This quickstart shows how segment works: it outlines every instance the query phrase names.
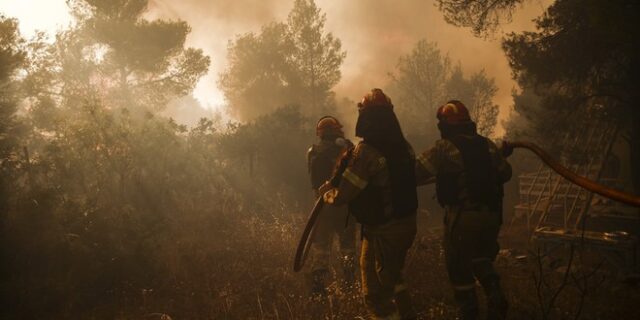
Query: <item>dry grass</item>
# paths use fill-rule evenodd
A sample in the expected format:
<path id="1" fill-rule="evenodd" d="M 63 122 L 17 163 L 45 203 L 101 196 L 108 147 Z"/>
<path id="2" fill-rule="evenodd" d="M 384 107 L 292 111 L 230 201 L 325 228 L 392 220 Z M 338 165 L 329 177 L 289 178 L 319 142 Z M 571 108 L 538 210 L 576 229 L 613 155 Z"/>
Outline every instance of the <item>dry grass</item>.
<path id="1" fill-rule="evenodd" d="M 302 218 L 289 216 L 288 220 L 284 219 L 273 219 L 268 222 L 258 219 L 245 220 L 241 228 L 225 239 L 223 244 L 218 244 L 222 251 L 208 252 L 209 260 L 197 260 L 183 267 L 193 270 L 203 268 L 202 278 L 193 280 L 190 284 L 193 294 L 185 296 L 184 289 L 177 295 L 167 291 L 150 299 L 145 308 L 145 313 L 164 312 L 178 319 L 355 319 L 366 315 L 357 288 L 344 288 L 336 281 L 330 287 L 331 294 L 327 300 L 314 300 L 310 298 L 305 275 L 291 272 L 292 255 Z M 407 262 L 406 274 L 420 319 L 455 319 L 455 310 L 443 263 L 444 259 L 440 242 L 442 229 L 434 228 L 433 221 L 422 225 Z M 514 319 L 537 319 L 542 317 L 536 296 L 535 282 L 532 276 L 536 269 L 536 258 L 528 252 L 522 230 L 512 228 L 502 233 L 503 248 L 509 248 L 511 256 L 499 256 L 497 263 L 511 306 L 510 312 Z M 639 287 L 622 284 L 611 271 L 602 270 L 592 281 L 593 286 L 584 298 L 586 302 L 579 318 L 584 319 L 633 319 L 640 315 L 634 304 L 640 296 Z M 575 318 L 582 293 L 571 283 L 560 293 L 550 318 L 555 319 Z M 561 283 L 563 273 L 549 269 L 549 265 L 544 266 L 551 271 L 544 276 L 553 289 Z M 513 255 L 527 255 L 526 259 L 515 259 Z M 556 262 L 559 271 L 565 261 Z"/>

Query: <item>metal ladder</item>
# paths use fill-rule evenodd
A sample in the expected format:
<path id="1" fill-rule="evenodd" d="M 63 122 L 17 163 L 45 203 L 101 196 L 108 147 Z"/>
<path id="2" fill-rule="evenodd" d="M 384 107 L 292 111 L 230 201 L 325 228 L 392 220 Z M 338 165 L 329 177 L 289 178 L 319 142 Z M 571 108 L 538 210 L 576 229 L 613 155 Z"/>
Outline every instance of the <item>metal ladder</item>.
<path id="1" fill-rule="evenodd" d="M 615 230 L 598 230 L 587 228 L 587 220 L 591 217 L 603 217 L 614 211 L 616 204 L 570 183 L 541 164 L 535 174 L 525 174 L 520 176 L 521 203 L 515 208 L 526 208 L 527 225 L 532 241 L 547 249 L 551 247 L 564 247 L 570 244 L 578 244 L 602 253 L 613 265 L 626 272 L 634 272 L 637 267 L 637 257 L 638 239 L 633 235 Z M 592 119 L 563 137 L 563 150 L 559 155 L 560 160 L 565 166 L 578 174 L 607 185 L 616 184 L 616 179 L 603 179 L 603 174 L 618 134 L 618 128 L 614 123 L 598 119 Z M 537 217 L 536 225 L 532 229 L 532 223 Z M 635 217 L 627 215 L 626 220 Z M 615 217 L 620 225 L 619 217 Z"/>

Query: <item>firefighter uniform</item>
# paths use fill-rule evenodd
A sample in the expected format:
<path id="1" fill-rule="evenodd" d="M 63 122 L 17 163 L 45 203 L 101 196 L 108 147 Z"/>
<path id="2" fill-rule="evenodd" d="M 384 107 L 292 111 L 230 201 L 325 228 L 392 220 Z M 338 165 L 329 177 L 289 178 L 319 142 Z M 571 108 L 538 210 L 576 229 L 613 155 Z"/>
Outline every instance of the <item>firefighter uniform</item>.
<path id="1" fill-rule="evenodd" d="M 416 222 L 417 198 L 415 168 L 415 155 L 411 147 L 404 137 L 390 99 L 379 88 L 373 88 L 358 104 L 359 115 L 356 125 L 355 135 L 363 139 L 356 147 L 348 150 L 341 159 L 331 179 L 320 188 L 326 203 L 337 206 L 347 205 L 350 213 L 362 226 L 362 244 L 360 262 L 363 295 L 366 307 L 374 319 L 416 319 L 416 314 L 412 307 L 410 297 L 402 274 L 407 253 L 413 242 L 416 234 Z"/>
<path id="2" fill-rule="evenodd" d="M 367 217 L 358 215 L 358 209 L 350 206 L 352 212 L 363 226 L 362 234 L 363 238 L 360 261 L 364 300 L 367 308 L 376 319 L 414 319 L 416 315 L 412 307 L 409 294 L 402 274 L 407 253 L 413 242 L 416 234 L 416 216 L 415 211 L 403 217 L 394 217 L 391 203 L 390 176 L 386 160 L 379 151 L 365 143 L 360 142 L 353 150 L 347 165 L 336 188 L 332 189 L 325 194 L 325 201 L 330 204 L 337 205 L 359 202 L 377 205 L 383 214 L 372 221 L 367 221 Z M 363 191 L 369 188 L 374 188 L 381 191 L 377 197 L 372 199 Z M 360 212 L 364 215 L 374 212 Z M 371 207 L 372 211 L 378 209 Z"/>
<path id="3" fill-rule="evenodd" d="M 326 282 L 330 274 L 329 265 L 334 239 L 338 238 L 341 266 L 346 285 L 352 286 L 355 278 L 356 266 L 355 256 L 356 236 L 356 229 L 354 219 L 348 219 L 348 210 L 343 207 L 335 207 L 327 206 L 319 217 L 316 226 L 312 251 L 311 276 L 312 293 L 321 295 L 326 293 Z M 308 169 L 312 187 L 317 198 L 319 195 L 318 188 L 326 181 L 331 178 L 335 165 L 344 151 L 353 144 L 340 136 L 333 136 L 328 139 L 322 139 L 310 148 L 307 154 Z"/>
<path id="4" fill-rule="evenodd" d="M 438 199 L 445 210 L 445 219 L 444 246 L 447 269 L 450 281 L 454 289 L 454 297 L 460 308 L 461 319 L 476 319 L 478 311 L 475 289 L 476 279 L 480 282 L 487 296 L 489 319 L 502 319 L 506 314 L 507 305 L 499 283 L 499 277 L 492 264 L 499 250 L 497 238 L 502 221 L 502 184 L 511 178 L 511 167 L 495 144 L 487 138 L 475 134 L 475 123 L 472 130 L 437 141 L 434 147 L 420 155 L 416 164 L 416 175 L 419 185 L 429 183 L 435 176 Z M 473 180 L 482 182 L 476 186 L 471 185 L 469 181 Z M 483 162 L 486 166 L 478 165 L 474 162 Z M 484 175 L 483 179 L 476 178 Z M 485 195 L 478 196 L 479 192 Z"/>

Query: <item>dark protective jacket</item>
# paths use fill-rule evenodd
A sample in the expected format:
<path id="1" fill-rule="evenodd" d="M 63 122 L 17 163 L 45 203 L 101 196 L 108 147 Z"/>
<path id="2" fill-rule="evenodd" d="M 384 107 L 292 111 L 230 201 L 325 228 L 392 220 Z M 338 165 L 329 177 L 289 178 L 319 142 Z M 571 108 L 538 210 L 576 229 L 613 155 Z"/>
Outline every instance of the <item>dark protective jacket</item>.
<path id="1" fill-rule="evenodd" d="M 442 171 L 437 174 L 436 187 L 438 203 L 442 206 L 459 204 L 461 200 L 459 196 L 462 188 L 467 188 L 469 200 L 478 203 L 482 204 L 493 210 L 499 210 L 503 194 L 502 183 L 498 183 L 498 173 L 496 169 L 492 164 L 491 155 L 489 149 L 488 140 L 478 134 L 472 135 L 458 135 L 447 138 L 459 151 L 461 155 L 464 169 L 463 171 Z M 464 180 L 460 182 L 461 178 L 464 173 Z"/>
<path id="2" fill-rule="evenodd" d="M 331 181 L 332 185 L 336 187 L 330 194 L 329 202 L 338 205 L 348 203 L 350 212 L 359 223 L 366 225 L 379 225 L 400 218 L 415 214 L 417 207 L 417 202 L 415 172 L 415 158 L 411 147 L 407 145 L 410 151 L 408 156 L 395 157 L 391 155 L 385 156 L 376 148 L 365 142 L 361 142 L 341 159 L 341 165 Z M 395 163 L 390 162 L 390 158 L 394 158 Z"/>
<path id="3" fill-rule="evenodd" d="M 502 196 L 502 185 L 510 179 L 512 172 L 511 167 L 494 143 L 490 140 L 477 134 L 464 134 L 437 140 L 435 146 L 420 155 L 416 167 L 416 173 L 419 184 L 424 184 L 433 177 L 437 178 L 438 201 L 445 207 L 455 205 L 463 211 L 467 209 L 472 210 L 484 205 L 495 211 L 500 211 Z"/>
<path id="4" fill-rule="evenodd" d="M 415 214 L 417 207 L 417 198 L 415 168 L 415 155 L 411 147 L 404 137 L 397 118 L 391 105 L 379 105 L 360 109 L 356 127 L 356 136 L 364 139 L 350 152 L 343 156 L 339 168 L 330 182 L 334 188 L 325 198 L 326 202 L 337 204 L 349 204 L 350 211 L 355 217 L 357 221 L 364 225 L 377 225 L 384 224 L 395 218 L 400 218 Z"/>

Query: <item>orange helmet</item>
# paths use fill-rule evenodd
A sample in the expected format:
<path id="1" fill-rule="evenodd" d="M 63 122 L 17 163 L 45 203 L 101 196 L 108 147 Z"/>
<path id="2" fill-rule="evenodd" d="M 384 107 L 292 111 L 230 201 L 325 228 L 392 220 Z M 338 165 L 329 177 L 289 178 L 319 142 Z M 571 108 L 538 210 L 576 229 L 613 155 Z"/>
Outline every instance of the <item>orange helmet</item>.
<path id="1" fill-rule="evenodd" d="M 324 116 L 317 122 L 316 129 L 316 136 L 321 137 L 330 135 L 339 136 L 343 136 L 344 134 L 342 131 L 343 126 L 339 122 L 337 119 L 331 116 Z"/>
<path id="2" fill-rule="evenodd" d="M 468 109 L 466 107 L 463 103 L 457 100 L 450 100 L 445 104 L 437 109 L 437 117 L 440 121 L 450 125 L 454 125 L 466 123 L 471 122 L 471 120 Z"/>
<path id="3" fill-rule="evenodd" d="M 393 109 L 393 105 L 390 98 L 384 94 L 382 90 L 378 88 L 373 88 L 371 92 L 365 95 L 360 103 L 358 103 L 358 107 L 360 110 L 366 108 L 374 106 L 384 106 Z"/>

